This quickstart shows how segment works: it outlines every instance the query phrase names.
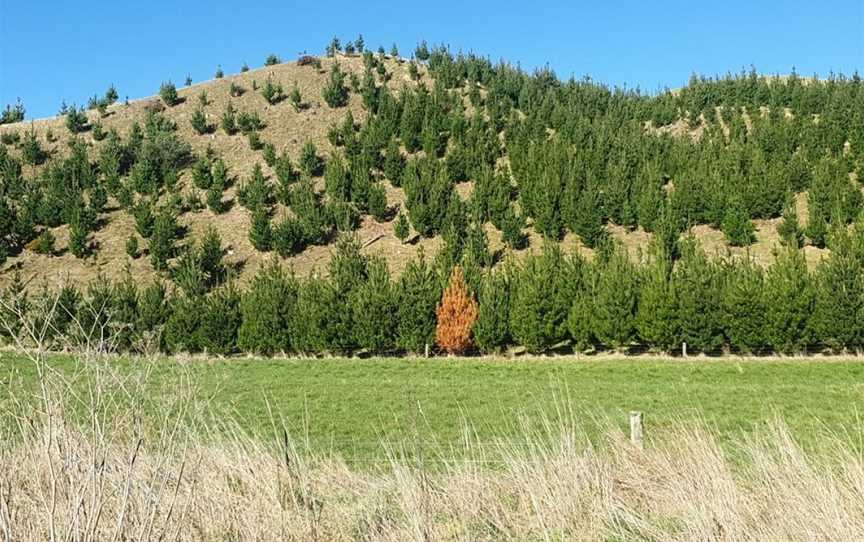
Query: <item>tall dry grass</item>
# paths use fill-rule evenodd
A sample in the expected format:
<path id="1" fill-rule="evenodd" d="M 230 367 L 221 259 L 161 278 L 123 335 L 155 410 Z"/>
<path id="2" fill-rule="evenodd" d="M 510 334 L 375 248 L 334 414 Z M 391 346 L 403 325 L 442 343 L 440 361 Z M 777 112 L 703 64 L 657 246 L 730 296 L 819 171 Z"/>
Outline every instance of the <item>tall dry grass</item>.
<path id="1" fill-rule="evenodd" d="M 38 399 L 12 396 L 0 427 L 0 536 L 4 541 L 33 540 L 386 540 L 864 540 L 864 461 L 847 439 L 828 435 L 818 453 L 803 451 L 780 421 L 735 443 L 732 455 L 705 426 L 694 425 L 650 436 L 642 450 L 611 425 L 601 441 L 590 443 L 574 420 L 526 428 L 519 440 L 503 440 L 493 446 L 474 441 L 471 429 L 465 428 L 465 452 L 428 456 L 410 443 L 382 444 L 381 463 L 352 465 L 339 458 L 315 453 L 274 424 L 274 440 L 247 437 L 239 426 L 189 410 L 194 387 L 186 385 L 162 411 L 164 416 L 147 430 L 135 402 L 146 375 L 120 376 L 94 351 L 81 358 L 83 386 L 52 372 L 40 348 L 27 350 L 38 369 Z"/>

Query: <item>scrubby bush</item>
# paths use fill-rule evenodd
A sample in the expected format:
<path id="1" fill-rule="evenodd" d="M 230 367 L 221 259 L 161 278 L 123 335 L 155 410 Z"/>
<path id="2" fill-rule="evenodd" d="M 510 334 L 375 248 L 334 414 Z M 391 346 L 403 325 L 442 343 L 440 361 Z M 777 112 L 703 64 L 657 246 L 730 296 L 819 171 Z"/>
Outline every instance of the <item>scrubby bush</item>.
<path id="1" fill-rule="evenodd" d="M 281 63 L 280 59 L 277 55 L 270 53 L 265 60 L 265 66 L 272 66 Z"/>

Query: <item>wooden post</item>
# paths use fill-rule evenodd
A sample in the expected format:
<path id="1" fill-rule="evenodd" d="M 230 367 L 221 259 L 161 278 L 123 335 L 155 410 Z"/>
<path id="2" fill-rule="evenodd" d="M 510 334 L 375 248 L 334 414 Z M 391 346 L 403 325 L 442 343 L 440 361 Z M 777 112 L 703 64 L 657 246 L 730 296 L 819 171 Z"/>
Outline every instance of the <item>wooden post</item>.
<path id="1" fill-rule="evenodd" d="M 429 356 L 429 345 L 427 342 L 425 345 L 425 357 L 428 358 Z"/>
<path id="2" fill-rule="evenodd" d="M 687 357 L 687 344 L 688 343 L 684 342 L 682 344 L 682 357 Z"/>
<path id="3" fill-rule="evenodd" d="M 643 416 L 641 411 L 630 411 L 630 442 L 640 449 L 643 449 Z"/>

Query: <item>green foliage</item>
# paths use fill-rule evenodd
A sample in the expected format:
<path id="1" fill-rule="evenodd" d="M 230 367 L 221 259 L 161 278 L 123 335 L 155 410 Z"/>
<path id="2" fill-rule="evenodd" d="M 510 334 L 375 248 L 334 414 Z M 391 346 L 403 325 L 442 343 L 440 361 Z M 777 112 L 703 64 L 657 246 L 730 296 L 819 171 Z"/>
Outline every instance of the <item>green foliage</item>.
<path id="1" fill-rule="evenodd" d="M 775 263 L 768 269 L 765 279 L 765 287 L 762 292 L 765 310 L 765 324 L 764 331 L 766 339 L 775 351 L 783 353 L 801 352 L 812 340 L 811 328 L 809 324 L 810 317 L 813 312 L 814 294 L 811 278 L 802 252 L 795 249 L 785 249 L 778 253 Z"/>
<path id="2" fill-rule="evenodd" d="M 405 214 L 399 211 L 396 221 L 394 225 L 394 232 L 396 236 L 400 241 L 404 243 L 410 235 L 410 226 L 407 218 Z"/>
<path id="3" fill-rule="evenodd" d="M 635 325 L 641 340 L 657 350 L 668 352 L 680 345 L 679 336 L 679 324 L 677 316 L 677 303 L 675 295 L 674 285 L 671 280 L 671 263 L 662 251 L 659 257 L 655 256 L 651 262 L 643 270 L 643 276 L 640 287 L 640 295 L 637 309 Z"/>
<path id="4" fill-rule="evenodd" d="M 227 135 L 234 135 L 238 130 L 236 118 L 236 113 L 231 102 L 229 102 L 221 118 L 220 125 Z"/>
<path id="5" fill-rule="evenodd" d="M 180 103 L 180 99 L 177 93 L 176 86 L 172 82 L 168 81 L 161 84 L 159 91 L 159 95 L 166 106 L 171 107 Z"/>
<path id="6" fill-rule="evenodd" d="M 7 104 L 4 110 L 0 114 L 0 125 L 20 122 L 24 120 L 25 116 L 25 107 L 19 99 L 14 106 Z"/>
<path id="7" fill-rule="evenodd" d="M 289 99 L 295 112 L 299 112 L 303 107 L 302 96 L 296 81 L 295 82 L 289 95 Z"/>
<path id="8" fill-rule="evenodd" d="M 65 114 L 65 124 L 70 133 L 75 134 L 81 133 L 86 129 L 88 120 L 83 108 L 78 108 L 73 104 L 67 111 Z"/>
<path id="9" fill-rule="evenodd" d="M 800 226 L 795 207 L 794 202 L 789 202 L 783 212 L 782 219 L 777 230 L 781 241 L 785 246 L 793 248 L 799 248 L 803 246 L 804 242 L 804 233 Z"/>
<path id="10" fill-rule="evenodd" d="M 322 95 L 325 101 L 331 108 L 344 107 L 348 101 L 348 89 L 344 84 L 345 75 L 341 70 L 338 63 L 334 63 L 331 69 L 329 79 L 322 92 Z"/>
<path id="11" fill-rule="evenodd" d="M 262 89 L 262 95 L 269 105 L 273 105 L 277 104 L 286 98 L 285 97 L 282 85 L 273 81 L 272 76 L 268 76 Z"/>
<path id="12" fill-rule="evenodd" d="M 323 168 L 323 162 L 319 156 L 316 146 L 311 141 L 307 141 L 302 148 L 299 163 L 300 170 L 305 174 L 312 177 L 321 175 Z"/>
<path id="13" fill-rule="evenodd" d="M 45 255 L 53 255 L 55 248 L 55 237 L 50 229 L 45 229 L 39 236 L 36 243 L 35 250 L 37 253 Z"/>
<path id="14" fill-rule="evenodd" d="M 763 353 L 766 342 L 765 333 L 765 319 L 766 309 L 762 295 L 764 287 L 764 271 L 750 260 L 735 264 L 726 271 L 727 278 L 723 287 L 721 302 L 723 325 L 726 334 L 732 347 L 746 354 Z"/>
<path id="15" fill-rule="evenodd" d="M 271 222 L 269 214 L 264 208 L 259 207 L 253 210 L 252 219 L 252 223 L 249 232 L 249 239 L 255 249 L 259 251 L 266 252 L 270 250 L 272 237 Z"/>
<path id="16" fill-rule="evenodd" d="M 174 256 L 175 246 L 178 230 L 176 218 L 172 212 L 164 208 L 156 214 L 153 223 L 153 229 L 149 244 L 149 251 L 153 268 L 157 271 L 162 271 L 167 270 L 167 265 L 168 259 Z"/>
<path id="17" fill-rule="evenodd" d="M 570 260 L 565 258 L 557 246 L 546 245 L 541 255 L 529 257 L 516 272 L 513 278 L 510 301 L 510 330 L 513 338 L 530 352 L 540 352 L 564 340 L 567 335 L 567 319 L 573 299 L 568 293 L 580 288 L 581 260 Z"/>
<path id="18" fill-rule="evenodd" d="M 436 323 L 435 310 L 443 289 L 440 282 L 429 265 L 421 255 L 420 259 L 410 261 L 399 280 L 396 292 L 397 305 L 396 346 L 409 352 L 422 352 L 426 344 L 433 345 Z"/>
<path id="19" fill-rule="evenodd" d="M 593 309 L 591 314 L 593 333 L 603 345 L 616 349 L 627 346 L 635 340 L 636 330 L 637 301 L 639 297 L 638 273 L 635 267 L 630 261 L 626 252 L 622 249 L 617 249 L 609 258 L 599 263 L 594 284 L 592 297 Z"/>
<path id="20" fill-rule="evenodd" d="M 278 264 L 272 263 L 260 269 L 241 298 L 241 322 L 238 332 L 238 346 L 243 351 L 267 354 L 290 351 L 292 343 L 290 325 L 298 292 L 298 283 L 294 277 L 286 274 Z"/>
<path id="21" fill-rule="evenodd" d="M 495 353 L 504 349 L 511 342 L 509 317 L 510 313 L 511 278 L 509 269 L 502 269 L 484 275 L 478 294 L 479 310 L 478 317 L 473 329 L 474 340 L 478 348 L 485 353 Z"/>
<path id="22" fill-rule="evenodd" d="M 208 123 L 206 115 L 202 107 L 198 107 L 193 111 L 190 122 L 194 130 L 200 135 L 204 135 L 213 131 L 213 126 Z"/>
<path id="23" fill-rule="evenodd" d="M 130 235 L 125 244 L 125 250 L 128 256 L 133 259 L 137 258 L 139 254 L 139 246 L 138 237 L 134 233 Z"/>
<path id="24" fill-rule="evenodd" d="M 688 344 L 688 350 L 710 353 L 718 351 L 723 342 L 720 300 L 721 288 L 721 274 L 717 265 L 709 260 L 702 250 L 693 242 L 687 242 L 682 252 L 682 258 L 672 273 L 673 292 L 675 292 L 680 339 Z"/>
<path id="25" fill-rule="evenodd" d="M 722 229 L 729 244 L 733 246 L 746 246 L 752 244 L 755 239 L 755 228 L 740 198 L 733 198 L 731 203 L 727 207 L 726 211 L 722 224 Z"/>
<path id="26" fill-rule="evenodd" d="M 25 134 L 22 144 L 22 159 L 24 163 L 31 165 L 40 165 L 46 159 L 47 155 L 40 145 L 36 135 L 34 127 L 31 124 L 31 129 L 27 132 Z"/>
<path id="27" fill-rule="evenodd" d="M 265 60 L 265 66 L 272 66 L 281 63 L 280 59 L 277 55 L 270 53 Z"/>
<path id="28" fill-rule="evenodd" d="M 217 66 L 217 70 L 215 71 L 214 78 L 216 79 L 220 79 L 224 77 L 224 73 L 221 67 L 222 66 Z"/>

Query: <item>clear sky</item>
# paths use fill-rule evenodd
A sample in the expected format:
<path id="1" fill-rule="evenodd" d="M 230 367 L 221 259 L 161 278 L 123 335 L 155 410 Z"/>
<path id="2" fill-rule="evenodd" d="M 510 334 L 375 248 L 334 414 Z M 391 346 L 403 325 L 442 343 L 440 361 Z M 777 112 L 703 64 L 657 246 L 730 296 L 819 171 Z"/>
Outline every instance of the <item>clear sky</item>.
<path id="1" fill-rule="evenodd" d="M 653 91 L 684 84 L 692 72 L 713 75 L 755 66 L 762 73 L 788 73 L 794 66 L 801 75 L 864 72 L 864 0 L 808 1 L 713 0 L 691 1 L 586 1 L 532 2 L 445 0 L 403 2 L 311 0 L 303 1 L 136 1 L 0 0 L 0 107 L 21 97 L 29 119 L 55 115 L 61 102 L 85 104 L 88 97 L 115 84 L 122 99 L 153 95 L 165 79 L 182 84 L 188 72 L 196 82 L 211 78 L 218 64 L 228 73 L 237 72 L 244 61 L 259 67 L 270 51 L 290 60 L 301 51 L 319 54 L 334 34 L 345 40 L 362 32 L 369 47 L 396 45 L 407 57 L 420 39 L 487 56 L 494 61 L 505 59 L 529 69 L 548 64 L 561 77 L 591 75 L 595 80 Z"/>

